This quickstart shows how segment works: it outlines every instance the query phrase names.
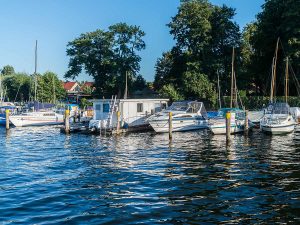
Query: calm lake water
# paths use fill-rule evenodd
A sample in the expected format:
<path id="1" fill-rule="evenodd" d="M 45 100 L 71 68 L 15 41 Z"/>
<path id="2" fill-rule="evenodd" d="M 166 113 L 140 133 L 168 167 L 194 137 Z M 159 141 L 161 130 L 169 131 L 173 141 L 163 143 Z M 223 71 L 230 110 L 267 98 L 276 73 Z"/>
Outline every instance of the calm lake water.
<path id="1" fill-rule="evenodd" d="M 226 223 L 230 224 L 245 223 L 300 223 L 300 133 L 281 136 L 270 136 L 255 132 L 246 137 L 240 135 L 234 136 L 231 146 L 226 148 L 225 136 L 211 136 L 208 131 L 173 133 L 173 140 L 170 144 L 167 134 L 156 135 L 149 133 L 132 134 L 116 137 L 104 137 L 75 134 L 68 136 L 61 134 L 58 128 L 12 128 L 7 135 L 5 129 L 0 128 L 0 224 L 134 224 L 138 223 L 153 224 L 207 224 Z"/>

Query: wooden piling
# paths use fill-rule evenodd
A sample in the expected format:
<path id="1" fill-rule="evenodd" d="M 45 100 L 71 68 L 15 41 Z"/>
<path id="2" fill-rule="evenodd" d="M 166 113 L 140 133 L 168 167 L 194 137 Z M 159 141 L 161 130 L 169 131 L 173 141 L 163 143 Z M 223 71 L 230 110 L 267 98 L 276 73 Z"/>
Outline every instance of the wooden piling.
<path id="1" fill-rule="evenodd" d="M 172 139 L 172 112 L 169 112 L 169 139 Z"/>
<path id="2" fill-rule="evenodd" d="M 9 109 L 7 109 L 5 110 L 6 120 L 6 130 L 9 130 L 10 127 L 9 126 L 10 120 L 9 122 L 9 117 L 10 113 Z"/>
<path id="3" fill-rule="evenodd" d="M 65 111 L 65 133 L 68 134 L 70 133 L 70 111 L 71 110 L 67 109 Z"/>
<path id="4" fill-rule="evenodd" d="M 230 142 L 231 126 L 231 114 L 232 113 L 228 112 L 226 114 L 226 140 L 228 144 Z"/>
<path id="5" fill-rule="evenodd" d="M 119 134 L 120 130 L 120 111 L 117 111 L 117 134 Z"/>
<path id="6" fill-rule="evenodd" d="M 245 113 L 245 117 L 244 132 L 246 134 L 248 134 L 249 127 L 248 114 L 248 110 L 246 110 Z"/>

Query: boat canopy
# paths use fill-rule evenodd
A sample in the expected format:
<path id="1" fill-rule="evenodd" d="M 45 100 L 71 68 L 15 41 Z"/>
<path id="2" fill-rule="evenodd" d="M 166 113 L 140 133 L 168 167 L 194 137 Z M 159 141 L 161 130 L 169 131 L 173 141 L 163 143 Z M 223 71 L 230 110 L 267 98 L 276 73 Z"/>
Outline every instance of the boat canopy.
<path id="1" fill-rule="evenodd" d="M 270 103 L 266 109 L 266 114 L 289 114 L 290 112 L 290 108 L 288 104 L 289 103 L 271 103 L 271 105 Z"/>
<path id="2" fill-rule="evenodd" d="M 200 113 L 203 117 L 207 118 L 207 113 L 203 103 L 202 102 L 192 101 L 177 101 L 179 102 L 174 102 L 171 106 L 167 108 L 167 111 L 181 111 L 189 113 Z"/>

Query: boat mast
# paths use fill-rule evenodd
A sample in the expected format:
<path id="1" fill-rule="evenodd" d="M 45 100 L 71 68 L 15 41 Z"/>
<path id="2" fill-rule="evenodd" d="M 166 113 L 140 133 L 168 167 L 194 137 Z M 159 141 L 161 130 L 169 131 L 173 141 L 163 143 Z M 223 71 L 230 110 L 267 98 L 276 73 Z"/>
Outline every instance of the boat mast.
<path id="1" fill-rule="evenodd" d="M 289 79 L 288 75 L 289 76 L 288 72 L 289 60 L 287 56 L 286 60 L 286 64 L 285 77 L 285 93 L 286 103 L 288 103 L 288 94 L 289 96 L 288 89 L 288 77 Z"/>
<path id="2" fill-rule="evenodd" d="M 126 70 L 125 84 L 124 98 L 125 99 L 127 99 L 128 96 L 127 95 L 128 90 L 126 89 L 128 89 L 127 86 L 128 86 L 127 81 L 128 77 L 128 73 Z"/>
<path id="3" fill-rule="evenodd" d="M 34 95 L 35 93 L 34 97 L 34 101 L 37 101 L 37 41 L 36 39 L 35 52 L 35 69 L 34 74 L 35 84 Z"/>
<path id="4" fill-rule="evenodd" d="M 275 52 L 275 57 L 273 59 L 273 67 L 272 74 L 271 91 L 270 102 L 272 103 L 273 101 L 274 96 L 275 98 L 276 88 L 275 90 L 276 86 L 276 71 L 277 63 L 278 51 L 279 39 L 280 41 L 279 37 L 277 40 Z"/>
<path id="5" fill-rule="evenodd" d="M 219 104 L 219 108 L 222 108 L 221 104 L 221 100 L 220 87 L 219 75 L 219 71 L 217 71 L 218 83 L 218 94 Z"/>
<path id="6" fill-rule="evenodd" d="M 232 57 L 232 64 L 231 79 L 231 95 L 230 104 L 230 108 L 234 107 L 233 106 L 234 90 L 235 92 L 234 87 L 235 86 L 234 79 L 234 62 L 235 50 L 233 46 Z"/>
<path id="7" fill-rule="evenodd" d="M 2 105 L 3 99 L 3 94 L 4 96 L 2 85 L 2 74 L 0 74 L 0 102 Z"/>
<path id="8" fill-rule="evenodd" d="M 53 104 L 57 103 L 56 102 L 56 93 L 55 86 L 54 73 L 52 77 L 53 93 Z"/>

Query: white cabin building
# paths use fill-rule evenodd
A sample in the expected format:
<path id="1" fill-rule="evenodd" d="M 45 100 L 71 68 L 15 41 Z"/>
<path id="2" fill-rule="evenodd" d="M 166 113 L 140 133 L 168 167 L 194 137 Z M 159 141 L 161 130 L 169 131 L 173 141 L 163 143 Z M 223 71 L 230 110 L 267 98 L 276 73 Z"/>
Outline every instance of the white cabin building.
<path id="1" fill-rule="evenodd" d="M 115 99 L 102 99 L 92 100 L 94 113 L 93 118 L 89 124 L 89 128 L 98 130 L 103 129 L 112 129 L 117 127 L 117 112 L 120 111 L 120 127 L 126 128 L 133 127 L 140 127 L 149 125 L 149 123 L 146 119 L 153 114 L 162 110 L 166 108 L 168 103 L 169 99 Z"/>

